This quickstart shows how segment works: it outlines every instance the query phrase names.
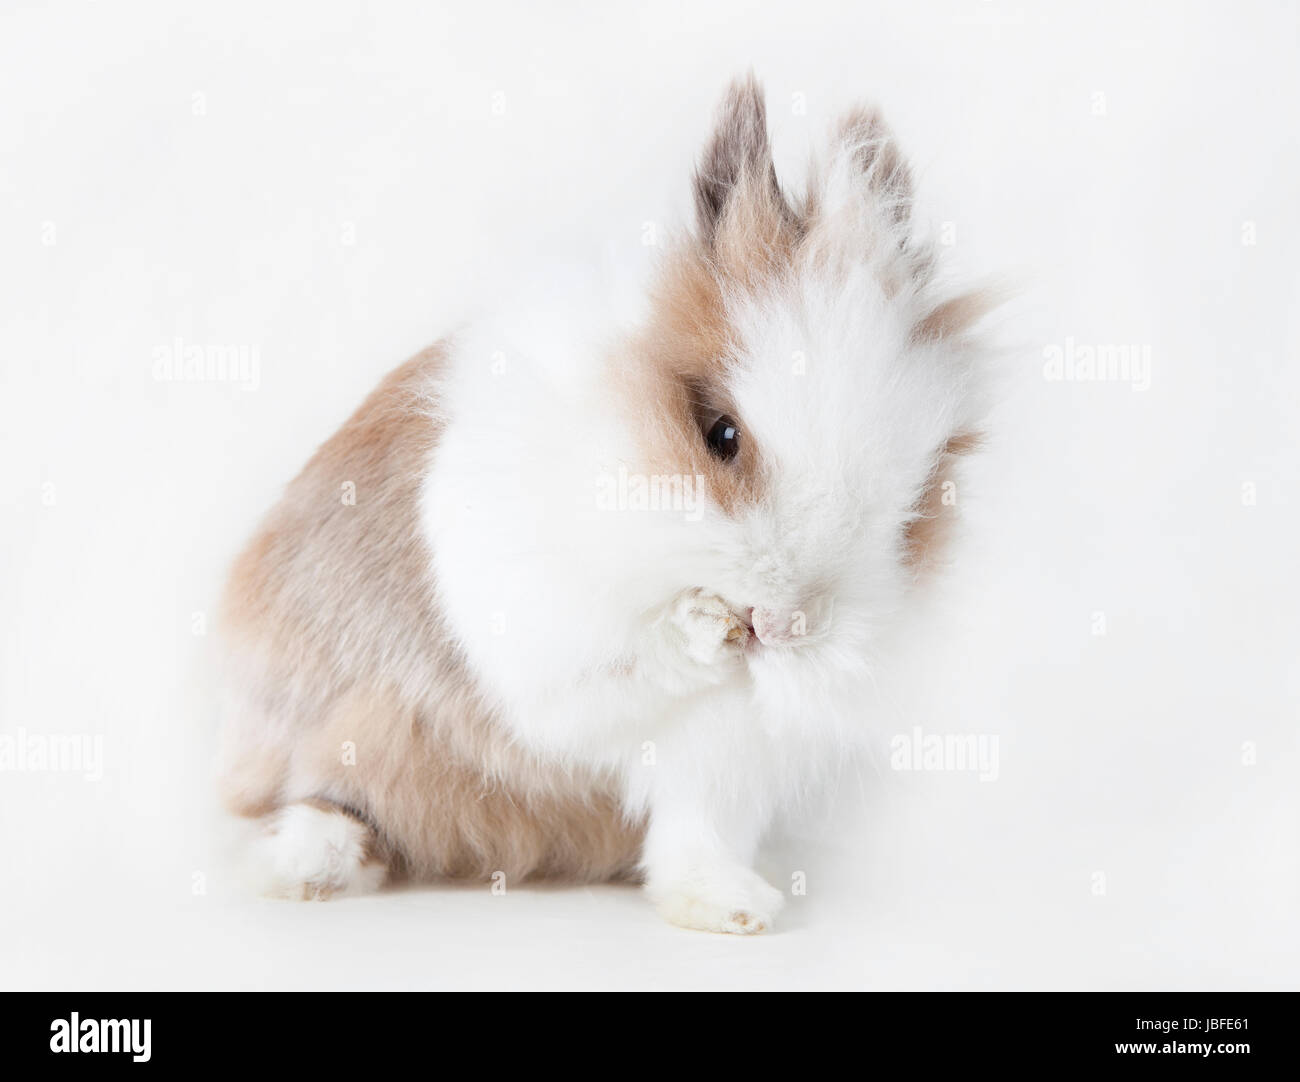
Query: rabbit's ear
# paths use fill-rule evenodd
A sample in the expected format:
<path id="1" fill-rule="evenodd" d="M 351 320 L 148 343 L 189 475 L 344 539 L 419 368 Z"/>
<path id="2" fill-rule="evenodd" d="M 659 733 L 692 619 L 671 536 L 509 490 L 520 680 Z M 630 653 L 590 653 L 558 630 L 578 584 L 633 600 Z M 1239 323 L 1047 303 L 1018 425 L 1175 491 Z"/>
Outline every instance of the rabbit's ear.
<path id="1" fill-rule="evenodd" d="M 841 117 L 833 139 L 831 162 L 831 185 L 837 178 L 867 193 L 878 209 L 900 224 L 908 218 L 912 210 L 913 187 L 911 171 L 889 129 L 878 110 L 867 106 L 858 106 Z"/>
<path id="2" fill-rule="evenodd" d="M 929 281 L 935 268 L 933 247 L 913 239 L 913 188 L 911 170 L 878 110 L 863 105 L 847 112 L 835 127 L 826 159 L 814 165 L 803 212 L 806 220 L 806 252 L 831 274 L 844 273 L 865 260 L 872 265 L 888 296 Z"/>
<path id="3" fill-rule="evenodd" d="M 781 192 L 774 167 L 767 129 L 765 104 L 761 89 L 752 73 L 733 82 L 721 106 L 712 136 L 693 179 L 698 234 L 705 247 L 714 247 L 729 234 L 742 234 L 754 239 L 773 238 L 795 224 L 795 216 Z"/>

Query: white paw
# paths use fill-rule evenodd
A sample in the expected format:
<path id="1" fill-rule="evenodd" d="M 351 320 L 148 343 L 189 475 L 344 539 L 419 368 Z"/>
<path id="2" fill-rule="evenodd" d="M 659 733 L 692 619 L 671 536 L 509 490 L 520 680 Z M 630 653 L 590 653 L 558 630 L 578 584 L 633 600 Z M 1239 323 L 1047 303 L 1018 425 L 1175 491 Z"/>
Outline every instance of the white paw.
<path id="1" fill-rule="evenodd" d="M 255 843 L 256 870 L 264 893 L 277 897 L 307 900 L 322 900 L 338 894 L 357 894 L 377 890 L 385 878 L 386 866 L 373 853 L 373 833 L 370 828 L 344 812 L 304 803 L 295 803 L 281 809 L 268 819 L 266 832 Z"/>
<path id="2" fill-rule="evenodd" d="M 690 929 L 745 935 L 759 934 L 769 929 L 784 900 L 781 893 L 752 871 L 741 867 L 690 875 L 667 884 L 651 881 L 646 888 L 660 915 L 670 923 Z"/>
<path id="3" fill-rule="evenodd" d="M 683 641 L 683 650 L 690 659 L 703 666 L 726 665 L 738 661 L 750 635 L 749 626 L 720 597 L 700 589 L 692 589 L 678 596 L 672 603 L 669 615 L 671 624 Z"/>

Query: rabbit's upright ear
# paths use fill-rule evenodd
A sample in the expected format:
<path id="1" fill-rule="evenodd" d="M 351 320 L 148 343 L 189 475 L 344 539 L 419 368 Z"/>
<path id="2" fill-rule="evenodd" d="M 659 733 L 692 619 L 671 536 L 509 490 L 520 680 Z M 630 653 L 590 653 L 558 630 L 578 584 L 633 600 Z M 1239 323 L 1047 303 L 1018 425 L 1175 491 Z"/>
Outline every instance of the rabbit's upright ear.
<path id="1" fill-rule="evenodd" d="M 797 217 L 781 192 L 773 162 L 766 121 L 766 109 L 761 89 L 752 74 L 733 82 L 721 105 L 714 130 L 693 180 L 698 238 L 724 268 L 729 264 L 744 265 L 758 255 L 784 248 L 797 228 Z"/>
<path id="2" fill-rule="evenodd" d="M 847 112 L 835 127 L 825 159 L 814 167 L 804 208 L 807 224 L 806 251 L 822 267 L 832 274 L 844 274 L 865 262 L 871 266 L 890 297 L 905 289 L 926 283 L 932 275 L 934 254 L 930 245 L 917 242 L 912 235 L 913 188 L 911 170 L 878 110 L 863 105 Z"/>
<path id="3" fill-rule="evenodd" d="M 1001 302 L 1004 292 L 985 286 L 946 297 L 936 296 L 930 288 L 935 279 L 937 252 L 932 242 L 913 236 L 913 181 L 911 168 L 878 110 L 860 105 L 842 117 L 833 135 L 827 167 L 821 175 L 814 175 L 807 210 L 810 222 L 808 248 L 822 257 L 824 267 L 845 267 L 867 258 L 889 296 L 907 289 L 929 306 L 913 326 L 912 339 L 920 341 L 960 337 Z"/>
<path id="4" fill-rule="evenodd" d="M 860 106 L 851 110 L 841 118 L 832 141 L 830 187 L 838 181 L 845 187 L 866 193 L 878 212 L 901 224 L 908 218 L 912 210 L 913 184 L 911 170 L 889 128 L 878 110 L 867 106 Z M 833 193 L 844 197 L 848 192 Z"/>

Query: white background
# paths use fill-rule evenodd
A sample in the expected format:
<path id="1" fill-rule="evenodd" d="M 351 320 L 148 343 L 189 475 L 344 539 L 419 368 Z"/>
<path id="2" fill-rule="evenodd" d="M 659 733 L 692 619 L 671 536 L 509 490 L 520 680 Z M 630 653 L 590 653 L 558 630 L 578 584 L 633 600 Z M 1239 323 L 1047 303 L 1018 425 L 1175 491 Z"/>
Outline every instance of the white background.
<path id="1" fill-rule="evenodd" d="M 0 772 L 0 983 L 17 988 L 719 987 L 1100 988 L 1295 987 L 1300 981 L 1297 502 L 1300 362 L 1300 21 L 1292 4 L 1073 3 L 519 4 L 9 4 L 0 29 L 1 424 L 0 731 L 103 736 L 105 776 Z M 763 867 L 779 885 L 808 876 L 773 936 L 741 941 L 662 926 L 633 889 L 426 889 L 311 906 L 246 899 L 230 888 L 209 829 L 213 634 L 196 634 L 236 550 L 285 483 L 385 371 L 440 334 L 524 259 L 542 264 L 582 235 L 630 265 L 647 259 L 645 222 L 670 228 L 689 212 L 688 174 L 726 80 L 752 66 L 767 87 L 778 167 L 792 181 L 841 108 L 864 97 L 881 103 L 917 167 L 925 220 L 954 230 L 957 267 L 1011 277 L 1024 291 L 994 322 L 1010 349 L 993 443 L 962 491 L 968 533 L 912 692 L 879 732 L 972 732 L 999 737 L 1000 778 L 866 771 L 828 819 L 771 851 Z M 1043 351 L 1066 342 L 1150 347 L 1151 387 L 1046 381 Z M 175 340 L 257 347 L 260 386 L 156 381 L 155 352 Z"/>

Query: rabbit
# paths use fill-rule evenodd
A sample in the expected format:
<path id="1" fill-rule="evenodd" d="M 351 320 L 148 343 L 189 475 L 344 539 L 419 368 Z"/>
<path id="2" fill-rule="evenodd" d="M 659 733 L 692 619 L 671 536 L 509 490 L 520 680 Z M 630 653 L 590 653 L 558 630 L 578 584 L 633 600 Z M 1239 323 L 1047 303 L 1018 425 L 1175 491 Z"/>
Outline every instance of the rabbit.
<path id="1" fill-rule="evenodd" d="M 979 446 L 985 420 L 985 347 L 977 332 L 990 298 L 943 285 L 938 248 L 913 222 L 910 172 L 877 112 L 857 107 L 840 122 L 799 198 L 781 189 L 770 148 L 763 95 L 752 74 L 729 87 L 693 182 L 695 228 L 665 247 L 636 324 L 606 328 L 553 318 L 491 318 L 456 332 L 394 370 L 304 468 L 234 564 L 221 607 L 227 665 L 219 787 L 228 810 L 254 825 L 248 852 L 269 894 L 313 899 L 375 890 L 388 883 L 468 878 L 510 885 L 532 878 L 638 882 L 663 918 L 686 928 L 750 935 L 771 928 L 785 896 L 753 869 L 763 836 L 827 780 L 861 739 L 874 666 L 908 601 L 943 560 L 952 508 L 943 495 L 962 457 Z"/>

